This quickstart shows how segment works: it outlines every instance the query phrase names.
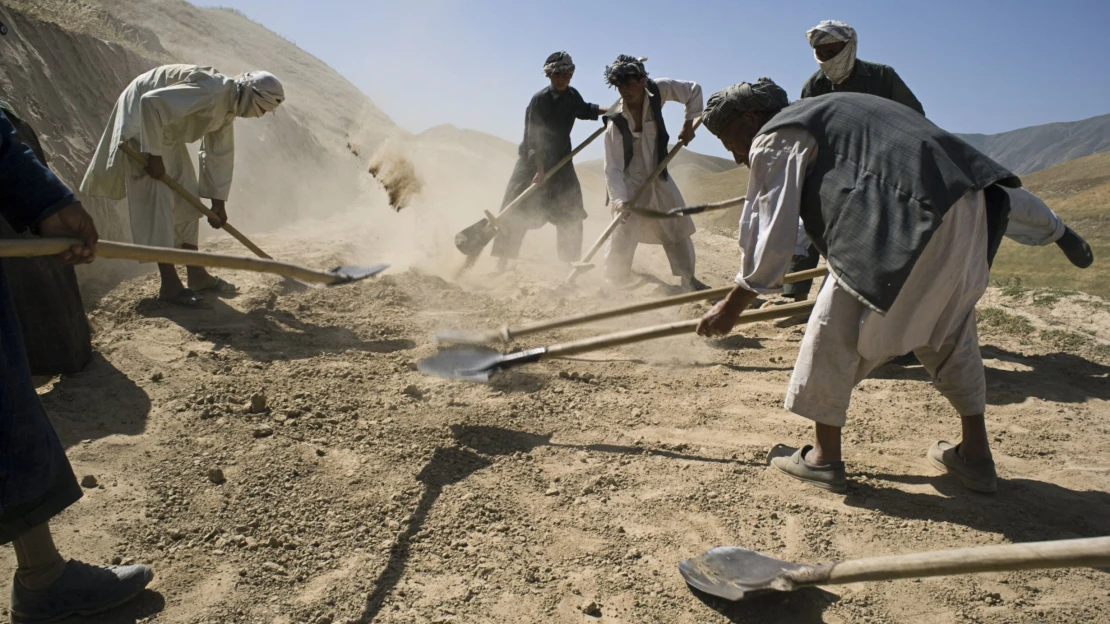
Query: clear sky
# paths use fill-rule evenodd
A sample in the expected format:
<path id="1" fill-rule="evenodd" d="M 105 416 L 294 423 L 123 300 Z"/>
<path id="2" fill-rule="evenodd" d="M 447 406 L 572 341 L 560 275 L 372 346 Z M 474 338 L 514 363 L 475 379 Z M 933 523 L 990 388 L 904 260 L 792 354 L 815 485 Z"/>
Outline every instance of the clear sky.
<path id="1" fill-rule="evenodd" d="M 796 98 L 804 81 L 817 67 L 803 33 L 822 19 L 840 19 L 853 25 L 859 34 L 859 57 L 893 66 L 922 102 L 930 119 L 955 132 L 994 133 L 1031 125 L 1081 119 L 1110 112 L 1109 34 L 1110 0 L 930 0 L 750 2 L 746 0 L 656 1 L 394 0 L 315 0 L 309 1 L 219 0 L 279 33 L 339 71 L 361 89 L 400 126 L 415 133 L 443 123 L 479 130 L 518 142 L 522 133 L 524 109 L 532 94 L 547 84 L 541 69 L 545 56 L 563 48 L 571 53 L 578 68 L 573 84 L 587 100 L 609 105 L 617 96 L 601 79 L 602 68 L 619 53 L 650 57 L 646 65 L 651 76 L 694 80 L 702 85 L 706 95 L 736 82 L 769 76 Z M 703 131 L 691 147 L 698 151 L 725 156 L 720 144 Z M 667 126 L 680 123 L 680 107 L 672 103 Z M 575 135 L 587 136 L 593 124 L 579 123 Z"/>

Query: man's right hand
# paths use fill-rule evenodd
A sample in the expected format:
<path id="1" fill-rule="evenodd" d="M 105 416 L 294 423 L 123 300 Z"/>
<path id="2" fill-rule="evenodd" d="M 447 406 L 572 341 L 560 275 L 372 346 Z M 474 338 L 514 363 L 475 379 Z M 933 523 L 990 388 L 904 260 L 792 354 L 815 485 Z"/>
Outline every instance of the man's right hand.
<path id="1" fill-rule="evenodd" d="M 162 157 L 159 155 L 144 154 L 147 160 L 148 164 L 145 170 L 150 177 L 160 180 L 165 176 L 166 172 Z"/>
<path id="2" fill-rule="evenodd" d="M 84 244 L 73 246 L 68 250 L 58 255 L 59 259 L 68 264 L 85 263 L 91 262 L 95 259 L 98 236 L 94 221 L 79 201 L 68 205 L 44 220 L 38 226 L 38 234 L 43 237 L 68 237 L 80 239 Z"/>
<path id="3" fill-rule="evenodd" d="M 622 224 L 627 222 L 630 217 L 631 217 L 632 213 L 626 210 L 627 202 L 619 201 L 614 201 L 613 208 L 618 214 Z"/>

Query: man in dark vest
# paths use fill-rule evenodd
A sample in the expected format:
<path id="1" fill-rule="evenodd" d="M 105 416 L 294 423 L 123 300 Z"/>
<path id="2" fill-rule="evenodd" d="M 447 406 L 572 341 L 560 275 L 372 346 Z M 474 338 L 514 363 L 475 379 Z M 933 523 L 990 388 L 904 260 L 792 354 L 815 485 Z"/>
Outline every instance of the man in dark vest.
<path id="1" fill-rule="evenodd" d="M 0 270 L 0 449 L 0 543 L 14 543 L 17 565 L 11 593 L 10 613 L 13 624 L 56 621 L 72 615 L 97 613 L 120 604 L 141 592 L 153 577 L 151 570 L 144 566 L 105 568 L 63 558 L 54 544 L 48 521 L 82 497 L 82 492 L 60 442 L 35 391 L 18 321 L 4 274 Z M 88 262 L 93 259 L 98 238 L 94 222 L 68 188 L 34 157 L 29 147 L 16 140 L 14 128 L 5 115 L 0 112 L 0 215 L 18 231 L 29 230 L 44 236 L 77 238 L 83 242 L 61 255 L 62 262 Z"/>
<path id="2" fill-rule="evenodd" d="M 671 100 L 685 105 L 685 121 L 677 141 L 687 145 L 694 137 L 693 123 L 703 110 L 702 90 L 696 83 L 662 78 L 655 80 L 649 79 L 642 60 L 628 55 L 620 55 L 605 71 L 607 83 L 618 89 L 622 98 L 621 108 L 607 115 L 608 126 L 605 135 L 604 165 L 607 188 L 615 216 L 620 213 L 667 155 L 669 137 L 662 113 L 663 103 Z M 695 277 L 695 251 L 691 238 L 696 228 L 689 216 L 669 219 L 652 219 L 625 212 L 624 219 L 607 242 L 605 250 L 605 274 L 609 281 L 618 285 L 628 282 L 636 249 L 639 243 L 663 245 L 673 274 L 680 277 L 684 290 L 699 290 L 708 288 Z M 638 199 L 636 208 L 660 212 L 684 206 L 684 200 L 674 180 L 665 171 L 650 182 L 650 188 Z"/>
<path id="3" fill-rule="evenodd" d="M 0 263 L 7 276 L 15 303 L 31 368 L 33 375 L 73 374 L 82 370 L 92 358 L 91 335 L 74 269 L 52 257 L 36 258 L 4 258 Z M 47 156 L 33 127 L 17 115 L 7 102 L 0 100 L 0 107 L 14 127 L 16 140 L 28 146 L 41 164 L 48 165 Z M 17 238 L 21 236 L 5 221 L 0 218 L 0 238 Z"/>
<path id="4" fill-rule="evenodd" d="M 560 51 L 549 56 L 544 63 L 544 72 L 551 84 L 533 96 L 526 111 L 524 138 L 519 148 L 519 157 L 506 189 L 502 208 L 514 200 L 532 184 L 544 181 L 546 171 L 572 151 L 571 132 L 576 119 L 597 120 L 607 109 L 585 102 L 577 90 L 570 86 L 575 66 L 568 52 Z M 552 174 L 538 193 L 501 220 L 491 253 L 498 260 L 498 271 L 505 271 L 509 260 L 517 258 L 526 232 L 549 223 L 556 225 L 558 258 L 568 264 L 581 259 L 583 222 L 587 215 L 584 209 L 581 188 L 572 162 Z"/>
<path id="5" fill-rule="evenodd" d="M 808 235 L 828 261 L 830 271 L 817 298 L 787 392 L 785 408 L 815 422 L 816 441 L 789 456 L 772 458 L 774 467 L 798 479 L 839 493 L 846 490 L 845 466 L 841 454 L 841 432 L 854 386 L 887 360 L 912 350 L 934 379 L 934 383 L 962 417 L 962 441 L 957 444 L 935 442 L 926 455 L 934 466 L 957 477 L 968 489 L 995 492 L 997 480 L 985 426 L 985 379 L 976 330 L 975 306 L 988 284 L 990 261 L 1005 230 L 1010 196 L 1001 188 L 1021 186 L 1017 177 L 955 136 L 945 132 L 908 107 L 874 96 L 849 93 L 802 100 L 790 106 L 782 89 L 764 77 L 754 84 L 742 83 L 712 95 L 703 117 L 705 125 L 750 172 L 747 198 L 740 221 L 741 266 L 734 290 L 703 317 L 697 333 L 708 336 L 725 335 L 758 294 L 779 292 L 795 246 L 799 216 Z"/>
<path id="6" fill-rule="evenodd" d="M 804 84 L 801 94 L 802 99 L 836 93 L 866 93 L 901 103 L 920 114 L 925 114 L 921 103 L 892 67 L 856 58 L 858 40 L 856 31 L 849 24 L 835 20 L 824 20 L 805 34 L 820 68 Z M 1013 194 L 1007 237 L 1022 245 L 1041 246 L 1056 243 L 1071 263 L 1080 268 L 1087 268 L 1093 261 L 1093 253 L 1088 244 L 1059 218 L 1042 200 L 1026 192 L 1018 191 Z M 809 246 L 806 254 L 798 256 L 790 268 L 791 272 L 817 267 L 819 253 L 814 246 Z M 812 281 L 785 285 L 783 295 L 803 301 L 808 295 Z"/>

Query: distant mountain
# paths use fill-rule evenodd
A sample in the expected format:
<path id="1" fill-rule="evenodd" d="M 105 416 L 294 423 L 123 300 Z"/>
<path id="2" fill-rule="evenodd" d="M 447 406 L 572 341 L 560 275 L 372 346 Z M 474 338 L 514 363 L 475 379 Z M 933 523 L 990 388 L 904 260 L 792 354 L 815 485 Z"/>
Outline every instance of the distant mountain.
<path id="1" fill-rule="evenodd" d="M 993 135 L 975 134 L 959 134 L 961 138 L 1018 174 L 1025 174 L 1044 169 L 1063 162 L 1098 153 L 1110 151 L 1110 114 L 1078 121 L 1053 123 L 1024 128 Z"/>

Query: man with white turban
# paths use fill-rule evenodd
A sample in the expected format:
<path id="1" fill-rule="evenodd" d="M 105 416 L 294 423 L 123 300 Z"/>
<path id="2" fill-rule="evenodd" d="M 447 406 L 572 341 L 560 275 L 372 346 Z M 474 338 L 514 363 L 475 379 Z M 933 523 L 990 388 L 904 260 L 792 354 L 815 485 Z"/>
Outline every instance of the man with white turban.
<path id="1" fill-rule="evenodd" d="M 855 93 L 836 93 L 788 104 L 787 93 L 765 77 L 753 84 L 741 83 L 711 96 L 702 122 L 751 173 L 739 228 L 741 265 L 733 291 L 704 315 L 696 331 L 703 336 L 726 335 L 758 294 L 778 293 L 795 248 L 798 218 L 828 263 L 829 273 L 815 302 L 786 396 L 785 409 L 815 422 L 815 441 L 791 454 L 772 457 L 771 466 L 797 479 L 836 492 L 846 492 L 846 470 L 841 454 L 841 434 L 854 386 L 887 360 L 912 350 L 961 417 L 961 443 L 935 442 L 926 454 L 930 462 L 974 491 L 994 492 L 998 484 L 985 424 L 985 377 L 976 331 L 975 305 L 988 285 L 990 262 L 1005 230 L 1010 198 L 1004 187 L 1021 187 L 1017 177 L 957 137 L 941 129 L 910 108 L 886 99 Z"/>
<path id="2" fill-rule="evenodd" d="M 135 78 L 118 99 L 80 188 L 86 194 L 119 199 L 127 197 L 134 243 L 197 250 L 199 212 L 160 180 L 168 175 L 193 194 L 211 200 L 211 209 L 220 219 L 208 221 L 213 228 L 221 228 L 227 217 L 225 204 L 231 188 L 234 160 L 234 118 L 257 118 L 275 110 L 286 98 L 279 80 L 268 72 L 249 72 L 232 79 L 210 67 L 191 65 L 163 65 Z M 200 302 L 199 291 L 235 292 L 235 286 L 199 267 L 187 267 L 188 288 L 181 281 L 173 264 L 159 264 L 161 279 L 160 299 L 192 308 Z M 150 165 L 144 170 L 117 148 L 123 140 L 145 155 Z M 199 182 L 186 144 L 199 142 Z"/>
<path id="3" fill-rule="evenodd" d="M 825 20 L 807 32 L 806 36 L 820 69 L 804 83 L 801 94 L 802 99 L 843 92 L 866 93 L 901 103 L 924 115 L 922 104 L 892 67 L 855 58 L 858 40 L 856 31 L 849 24 L 836 20 Z M 1006 236 L 1022 245 L 1041 246 L 1056 243 L 1071 263 L 1081 269 L 1093 264 L 1093 252 L 1085 240 L 1063 222 L 1041 199 L 1022 189 L 1007 189 L 1011 196 L 1011 206 Z M 797 256 L 789 268 L 791 272 L 815 268 L 820 254 L 810 244 L 804 254 Z M 783 295 L 803 301 L 808 295 L 812 280 L 784 286 Z M 809 241 L 800 237 L 798 246 L 805 248 Z"/>
<path id="4" fill-rule="evenodd" d="M 663 78 L 649 79 L 642 59 L 620 54 L 605 70 L 606 83 L 618 89 L 622 99 L 621 108 L 608 113 L 604 147 L 604 169 L 608 193 L 615 214 L 619 214 L 667 155 L 669 137 L 662 113 L 663 102 L 672 101 L 683 104 L 685 108 L 684 124 L 677 138 L 679 143 L 688 144 L 694 137 L 693 123 L 703 110 L 702 89 L 697 83 Z M 628 281 L 637 245 L 641 243 L 662 245 L 674 276 L 679 276 L 684 290 L 700 290 L 709 288 L 695 277 L 695 250 L 691 238 L 696 228 L 690 216 L 668 219 L 652 219 L 626 212 L 624 218 L 607 242 L 605 249 L 605 274 L 609 281 L 619 284 Z M 660 212 L 684 206 L 684 200 L 673 178 L 665 170 L 652 181 L 635 208 Z"/>

